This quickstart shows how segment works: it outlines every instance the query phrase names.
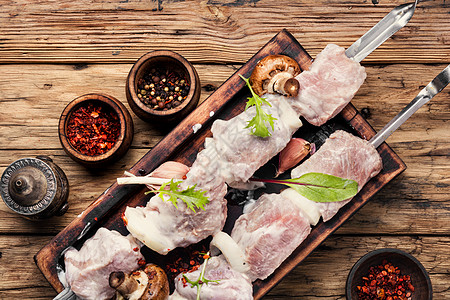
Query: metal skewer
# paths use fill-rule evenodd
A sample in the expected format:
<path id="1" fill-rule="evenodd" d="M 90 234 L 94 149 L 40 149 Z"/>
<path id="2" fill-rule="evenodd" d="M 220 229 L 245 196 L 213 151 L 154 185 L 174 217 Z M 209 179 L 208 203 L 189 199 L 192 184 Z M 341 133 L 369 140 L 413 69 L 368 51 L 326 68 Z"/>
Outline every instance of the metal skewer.
<path id="1" fill-rule="evenodd" d="M 450 64 L 440 73 L 423 89 L 420 92 L 403 110 L 396 116 L 380 131 L 369 141 L 376 149 L 379 146 L 397 129 L 413 114 L 421 107 L 428 102 L 437 94 L 441 91 L 449 84 L 450 80 Z"/>
<path id="2" fill-rule="evenodd" d="M 413 3 L 403 4 L 396 7 L 365 34 L 350 46 L 345 52 L 346 56 L 353 59 L 355 61 L 360 62 L 374 50 L 395 33 L 406 25 L 413 16 L 418 0 Z"/>

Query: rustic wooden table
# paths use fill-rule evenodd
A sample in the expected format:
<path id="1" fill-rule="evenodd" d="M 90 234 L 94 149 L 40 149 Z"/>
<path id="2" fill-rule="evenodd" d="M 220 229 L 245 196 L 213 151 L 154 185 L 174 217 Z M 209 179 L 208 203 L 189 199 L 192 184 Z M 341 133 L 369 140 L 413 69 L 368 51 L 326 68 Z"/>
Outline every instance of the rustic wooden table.
<path id="1" fill-rule="evenodd" d="M 70 209 L 65 215 L 42 222 L 32 222 L 22 218 L 0 203 L 0 299 L 50 299 L 56 294 L 34 264 L 32 256 L 105 190 L 118 177 L 156 144 L 166 134 L 134 116 L 135 132 L 133 144 L 126 156 L 118 162 L 100 171 L 92 172 L 71 160 L 63 151 L 58 138 L 58 120 L 63 108 L 73 99 L 88 92 L 103 92 L 119 98 L 128 108 L 125 96 L 125 79 L 134 61 L 143 54 L 151 50 L 166 49 L 177 51 L 193 63 L 197 69 L 202 83 L 202 101 L 281 29 L 287 28 L 313 57 L 329 42 L 347 47 L 376 23 L 394 7 L 407 1 L 316 1 L 220 0 L 198 1 L 100 0 L 50 1 L 0 0 L 0 173 L 15 159 L 47 154 L 65 171 L 70 183 Z M 345 282 L 349 270 L 359 257 L 372 250 L 385 247 L 397 248 L 412 254 L 422 262 L 431 277 L 435 299 L 450 299 L 450 214 L 449 189 L 450 165 L 449 156 L 450 88 L 447 88 L 419 111 L 387 141 L 408 166 L 407 170 L 386 187 L 267 295 L 265 299 L 343 299 Z M 365 116 L 369 123 L 378 130 L 400 111 L 422 88 L 450 62 L 450 5 L 446 0 L 421 2 L 409 24 L 362 62 L 369 76 L 352 102 Z"/>

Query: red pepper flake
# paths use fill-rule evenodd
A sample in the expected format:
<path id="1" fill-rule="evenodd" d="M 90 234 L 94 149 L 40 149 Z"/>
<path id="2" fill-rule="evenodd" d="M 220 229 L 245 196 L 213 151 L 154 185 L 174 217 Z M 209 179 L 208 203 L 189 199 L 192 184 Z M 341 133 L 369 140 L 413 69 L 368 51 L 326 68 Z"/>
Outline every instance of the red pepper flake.
<path id="1" fill-rule="evenodd" d="M 143 259 L 139 259 L 138 261 L 138 265 L 141 267 L 145 266 L 146 265 L 146 261 Z"/>
<path id="2" fill-rule="evenodd" d="M 121 216 L 121 218 L 123 221 L 125 226 L 129 225 L 128 224 L 128 221 L 126 217 L 125 218 L 125 213 L 123 212 Z"/>
<path id="3" fill-rule="evenodd" d="M 98 221 L 98 218 L 96 217 L 93 219 L 96 221 Z"/>
<path id="4" fill-rule="evenodd" d="M 411 282 L 409 275 L 401 275 L 401 270 L 385 260 L 381 265 L 369 267 L 369 274 L 361 278 L 363 283 L 361 286 L 357 286 L 358 298 L 360 300 L 396 300 L 394 299 L 403 300 L 411 300 L 411 296 L 414 291 L 414 288 Z"/>
<path id="5" fill-rule="evenodd" d="M 82 154 L 90 156 L 95 156 L 103 154 L 110 150 L 114 145 L 118 139 L 120 134 L 120 122 L 117 113 L 107 106 L 93 102 L 88 102 L 87 104 L 78 108 L 71 113 L 68 120 L 66 134 L 67 139 L 74 149 Z"/>
<path id="6" fill-rule="evenodd" d="M 135 247 L 134 249 L 133 247 L 133 251 L 137 252 L 139 249 L 139 247 Z"/>

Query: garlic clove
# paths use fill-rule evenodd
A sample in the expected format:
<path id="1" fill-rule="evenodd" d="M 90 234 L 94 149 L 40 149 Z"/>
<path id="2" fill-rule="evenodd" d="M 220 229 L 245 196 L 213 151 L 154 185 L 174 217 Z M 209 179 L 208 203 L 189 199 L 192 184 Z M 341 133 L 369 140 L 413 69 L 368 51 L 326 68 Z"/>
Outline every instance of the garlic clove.
<path id="1" fill-rule="evenodd" d="M 175 179 L 183 179 L 184 176 L 189 172 L 190 168 L 187 166 L 181 163 L 173 161 L 168 161 L 162 164 L 147 176 L 160 178 Z"/>
<path id="2" fill-rule="evenodd" d="M 184 179 L 187 173 L 189 172 L 190 168 L 187 166 L 181 163 L 173 161 L 168 161 L 162 164 L 152 172 L 146 176 L 152 177 L 172 179 Z M 151 189 L 157 189 L 161 186 L 155 185 L 146 185 Z"/>
<path id="3" fill-rule="evenodd" d="M 276 177 L 283 173 L 289 169 L 295 166 L 307 156 L 310 152 L 311 148 L 311 144 L 307 141 L 303 139 L 299 138 L 292 138 L 283 150 L 280 152 L 279 157 L 278 171 L 277 172 Z"/>

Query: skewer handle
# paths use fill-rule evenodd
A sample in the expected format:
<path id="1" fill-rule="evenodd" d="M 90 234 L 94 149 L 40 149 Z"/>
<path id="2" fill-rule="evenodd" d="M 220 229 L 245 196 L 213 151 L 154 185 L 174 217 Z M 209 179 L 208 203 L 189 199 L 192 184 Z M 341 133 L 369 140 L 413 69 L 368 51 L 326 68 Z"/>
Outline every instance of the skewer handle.
<path id="1" fill-rule="evenodd" d="M 446 68 L 427 85 L 400 113 L 396 116 L 380 131 L 369 141 L 376 149 L 379 146 L 397 129 L 413 114 L 421 107 L 429 101 L 438 93 L 447 86 L 450 81 L 450 63 Z"/>

